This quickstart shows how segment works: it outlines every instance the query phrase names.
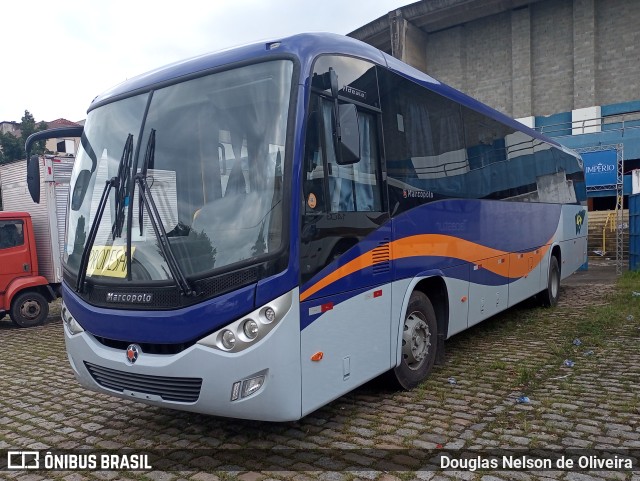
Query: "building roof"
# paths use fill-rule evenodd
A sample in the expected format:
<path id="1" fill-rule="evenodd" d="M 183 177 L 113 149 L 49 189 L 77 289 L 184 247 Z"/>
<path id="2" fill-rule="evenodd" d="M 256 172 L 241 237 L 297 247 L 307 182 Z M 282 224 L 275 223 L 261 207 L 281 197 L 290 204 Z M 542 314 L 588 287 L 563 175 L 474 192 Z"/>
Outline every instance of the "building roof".
<path id="1" fill-rule="evenodd" d="M 386 52 L 391 54 L 391 41 L 389 29 L 393 17 L 402 17 L 426 33 L 432 33 L 481 18 L 516 9 L 535 3 L 541 0 L 422 0 L 394 10 L 383 16 L 355 30 L 347 35 L 366 42 Z"/>
<path id="2" fill-rule="evenodd" d="M 81 124 L 62 118 L 58 118 L 58 119 L 52 121 L 46 122 L 48 127 L 49 128 L 68 127 L 72 126 L 70 127 L 80 126 Z"/>

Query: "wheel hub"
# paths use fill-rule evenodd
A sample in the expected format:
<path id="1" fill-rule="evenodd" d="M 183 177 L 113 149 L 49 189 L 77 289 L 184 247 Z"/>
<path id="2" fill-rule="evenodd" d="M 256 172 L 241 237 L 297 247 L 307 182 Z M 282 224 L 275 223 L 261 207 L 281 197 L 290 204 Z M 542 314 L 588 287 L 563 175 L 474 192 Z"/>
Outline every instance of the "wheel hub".
<path id="1" fill-rule="evenodd" d="M 406 318 L 404 327 L 402 353 L 405 362 L 410 369 L 415 370 L 419 368 L 427 357 L 431 344 L 431 333 L 427 324 L 420 312 L 413 312 Z"/>
<path id="2" fill-rule="evenodd" d="M 23 303 L 20 309 L 21 315 L 25 318 L 31 320 L 36 319 L 40 314 L 40 306 L 38 302 L 34 300 L 28 300 Z"/>

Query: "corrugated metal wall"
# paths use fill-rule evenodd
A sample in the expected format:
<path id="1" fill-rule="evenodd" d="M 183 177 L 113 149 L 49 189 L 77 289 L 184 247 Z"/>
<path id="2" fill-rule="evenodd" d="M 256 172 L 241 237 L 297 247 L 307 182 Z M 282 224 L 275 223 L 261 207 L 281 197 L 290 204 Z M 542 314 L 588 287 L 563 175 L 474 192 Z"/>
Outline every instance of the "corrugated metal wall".
<path id="1" fill-rule="evenodd" d="M 65 219 L 69 188 L 69 180 L 74 160 L 63 158 L 58 162 L 53 162 L 53 173 L 55 182 L 45 182 L 45 166 L 40 161 L 41 201 L 39 205 L 33 202 L 28 191 L 26 180 L 26 160 L 0 165 L 0 182 L 2 186 L 2 194 L 3 210 L 8 211 L 25 211 L 31 214 L 37 248 L 39 271 L 50 283 L 61 283 L 61 258 L 64 240 Z M 56 252 L 52 252 L 55 246 Z"/>

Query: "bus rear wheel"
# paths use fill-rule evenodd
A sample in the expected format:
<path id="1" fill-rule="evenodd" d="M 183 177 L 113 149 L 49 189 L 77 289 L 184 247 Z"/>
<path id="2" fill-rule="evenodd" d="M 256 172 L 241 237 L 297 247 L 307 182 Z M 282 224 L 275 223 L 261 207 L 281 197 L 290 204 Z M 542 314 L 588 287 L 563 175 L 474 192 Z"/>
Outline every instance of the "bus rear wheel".
<path id="1" fill-rule="evenodd" d="M 393 369 L 393 373 L 396 380 L 401 387 L 408 390 L 414 388 L 430 374 L 436 358 L 437 340 L 437 322 L 434 309 L 428 297 L 420 291 L 414 291 L 411 295 L 406 314 L 403 327 L 401 361 L 399 365 Z"/>
<path id="2" fill-rule="evenodd" d="M 556 306 L 558 301 L 560 290 L 560 270 L 558 260 L 556 256 L 552 256 L 550 260 L 548 279 L 548 284 L 547 288 L 539 294 L 539 298 L 543 306 L 548 307 Z"/>

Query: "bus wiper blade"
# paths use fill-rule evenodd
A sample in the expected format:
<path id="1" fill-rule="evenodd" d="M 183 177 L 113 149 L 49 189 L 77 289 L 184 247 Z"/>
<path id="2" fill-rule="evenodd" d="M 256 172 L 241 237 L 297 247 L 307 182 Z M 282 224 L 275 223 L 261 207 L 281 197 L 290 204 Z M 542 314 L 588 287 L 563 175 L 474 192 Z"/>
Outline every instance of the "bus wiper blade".
<path id="1" fill-rule="evenodd" d="M 133 135 L 130 133 L 127 138 L 123 151 L 117 175 L 117 179 L 119 179 L 119 184 L 116 189 L 115 208 L 115 217 L 112 229 L 112 238 L 122 237 L 122 231 L 124 220 L 124 212 L 125 208 L 129 203 L 128 193 L 129 189 L 129 181 L 131 173 L 131 167 L 133 155 Z"/>
<path id="2" fill-rule="evenodd" d="M 191 287 L 189 282 L 184 275 L 172 251 L 169 241 L 156 205 L 145 178 L 139 172 L 135 177 L 135 181 L 138 185 L 140 198 L 149 215 L 149 219 L 153 228 L 156 237 L 159 241 L 159 246 L 163 255 L 165 258 L 172 276 L 183 294 L 190 297 L 196 293 Z"/>
<path id="3" fill-rule="evenodd" d="M 144 159 L 140 174 L 146 181 L 149 163 L 154 160 L 155 152 L 155 129 L 151 129 L 149 139 L 147 145 Z M 140 236 L 144 235 L 143 234 L 143 227 L 144 213 L 143 202 L 142 197 L 139 197 L 139 222 Z"/>
<path id="4" fill-rule="evenodd" d="M 76 282 L 76 292 L 81 293 L 83 289 L 86 276 L 86 271 L 91 250 L 92 250 L 105 207 L 107 203 L 110 191 L 112 187 L 118 188 L 119 180 L 117 177 L 112 177 L 111 179 L 107 180 L 100 200 L 97 209 L 96 214 L 93 220 L 86 243 L 82 254 L 78 272 L 78 276 Z"/>
<path id="5" fill-rule="evenodd" d="M 117 232 L 121 235 L 124 212 L 124 207 L 126 191 L 126 186 L 128 179 L 132 154 L 133 138 L 132 134 L 129 134 L 125 142 L 117 176 L 107 180 L 100 200 L 97 207 L 96 214 L 92 222 L 88 237 L 81 258 L 76 285 L 76 292 L 80 293 L 83 289 L 86 276 L 86 271 L 90 255 L 111 190 L 113 187 L 118 193 L 118 197 L 122 199 L 120 205 L 117 198 L 116 203 L 115 221 L 112 230 L 114 240 Z"/>
<path id="6" fill-rule="evenodd" d="M 139 222 L 142 236 L 143 205 L 147 210 L 154 233 L 159 242 L 159 246 L 162 253 L 167 262 L 171 274 L 182 293 L 186 296 L 194 296 L 195 292 L 184 275 L 174 255 L 157 207 L 149 188 L 146 179 L 149 163 L 154 161 L 155 147 L 155 129 L 151 129 L 143 164 L 140 172 L 135 174 L 134 181 L 134 188 L 137 183 L 139 190 Z"/>

